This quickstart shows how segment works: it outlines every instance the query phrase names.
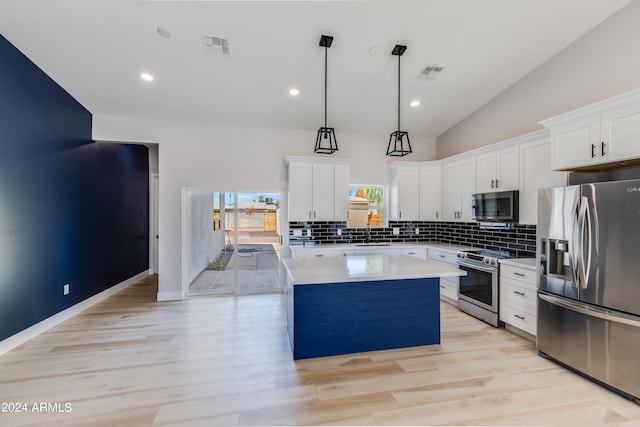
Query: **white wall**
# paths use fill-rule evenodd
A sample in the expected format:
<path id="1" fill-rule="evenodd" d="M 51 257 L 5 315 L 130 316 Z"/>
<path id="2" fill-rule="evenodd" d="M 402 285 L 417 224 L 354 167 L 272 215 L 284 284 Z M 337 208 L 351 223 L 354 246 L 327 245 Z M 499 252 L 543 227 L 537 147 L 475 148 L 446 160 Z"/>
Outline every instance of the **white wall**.
<path id="1" fill-rule="evenodd" d="M 437 159 L 442 158 L 541 129 L 539 121 L 640 87 L 640 56 L 638 52 L 640 40 L 640 1 L 635 0 L 549 60 L 481 108 L 437 138 Z"/>
<path id="2" fill-rule="evenodd" d="M 93 120 L 93 138 L 97 140 L 159 143 L 160 200 L 159 204 L 160 242 L 159 301 L 183 298 L 183 282 L 189 277 L 182 277 L 182 189 L 187 188 L 224 188 L 230 190 L 253 190 L 286 188 L 285 156 L 313 156 L 316 131 L 310 131 L 230 126 L 94 115 Z M 351 166 L 351 183 L 387 184 L 386 163 L 399 159 L 385 156 L 389 135 L 344 134 L 336 130 L 339 150 L 333 157 L 353 159 Z M 424 161 L 435 159 L 435 139 L 412 137 L 413 153 L 402 160 Z"/>
<path id="3" fill-rule="evenodd" d="M 188 258 L 189 266 L 189 275 L 188 279 L 190 283 L 204 270 L 208 262 L 213 262 L 224 247 L 224 233 L 223 229 L 213 231 L 213 192 L 207 191 L 190 190 L 188 193 L 189 201 L 189 222 L 190 232 L 184 238 L 188 239 L 189 254 Z"/>

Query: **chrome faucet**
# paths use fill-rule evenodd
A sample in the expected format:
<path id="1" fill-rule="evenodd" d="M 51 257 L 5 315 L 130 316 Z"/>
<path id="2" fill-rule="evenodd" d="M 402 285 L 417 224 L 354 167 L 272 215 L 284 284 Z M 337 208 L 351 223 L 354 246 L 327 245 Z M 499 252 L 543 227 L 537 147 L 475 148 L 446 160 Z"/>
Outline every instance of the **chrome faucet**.
<path id="1" fill-rule="evenodd" d="M 367 243 L 371 242 L 371 226 L 368 224 L 367 223 L 366 230 L 366 241 Z"/>

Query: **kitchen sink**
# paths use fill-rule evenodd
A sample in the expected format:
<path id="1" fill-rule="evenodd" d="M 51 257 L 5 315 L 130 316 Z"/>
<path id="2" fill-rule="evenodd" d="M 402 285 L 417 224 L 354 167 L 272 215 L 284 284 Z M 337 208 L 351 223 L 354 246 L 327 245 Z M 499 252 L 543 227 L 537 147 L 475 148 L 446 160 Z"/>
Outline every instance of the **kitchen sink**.
<path id="1" fill-rule="evenodd" d="M 355 246 L 365 247 L 376 246 L 391 246 L 391 244 L 389 243 L 362 243 L 358 244 L 353 245 Z"/>

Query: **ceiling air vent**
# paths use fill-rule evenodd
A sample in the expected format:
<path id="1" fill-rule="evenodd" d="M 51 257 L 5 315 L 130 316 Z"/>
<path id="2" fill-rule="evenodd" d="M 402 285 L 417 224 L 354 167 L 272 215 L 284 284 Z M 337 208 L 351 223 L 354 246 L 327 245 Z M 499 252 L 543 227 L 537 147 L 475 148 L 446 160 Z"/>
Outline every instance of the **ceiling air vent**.
<path id="1" fill-rule="evenodd" d="M 201 34 L 202 43 L 205 54 L 211 55 L 222 56 L 231 56 L 229 44 L 229 40 L 223 37 L 214 36 Z"/>
<path id="2" fill-rule="evenodd" d="M 434 80 L 444 68 L 445 67 L 437 66 L 433 66 L 429 65 L 424 68 L 419 75 L 420 78 L 431 80 Z"/>

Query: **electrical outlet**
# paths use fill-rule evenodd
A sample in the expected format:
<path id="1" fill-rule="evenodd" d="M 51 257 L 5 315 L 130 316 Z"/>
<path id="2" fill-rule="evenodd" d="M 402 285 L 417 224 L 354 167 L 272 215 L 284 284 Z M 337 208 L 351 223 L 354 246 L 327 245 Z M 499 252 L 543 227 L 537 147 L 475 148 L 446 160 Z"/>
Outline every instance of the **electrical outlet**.
<path id="1" fill-rule="evenodd" d="M 294 229 L 293 232 L 293 236 L 302 236 L 302 230 L 300 229 Z"/>
<path id="2" fill-rule="evenodd" d="M 306 236 L 311 236 L 312 234 L 311 229 L 306 229 Z"/>
<path id="3" fill-rule="evenodd" d="M 399 227 L 393 227 L 393 235 L 398 235 L 400 234 L 400 230 Z"/>
<path id="4" fill-rule="evenodd" d="M 337 235 L 340 236 L 342 235 L 342 229 L 338 228 L 337 231 Z"/>
<path id="5" fill-rule="evenodd" d="M 70 286 L 69 284 L 65 284 L 63 287 L 63 295 L 65 295 L 69 294 L 70 290 Z"/>
<path id="6" fill-rule="evenodd" d="M 415 234 L 419 234 L 419 227 L 415 227 Z"/>

